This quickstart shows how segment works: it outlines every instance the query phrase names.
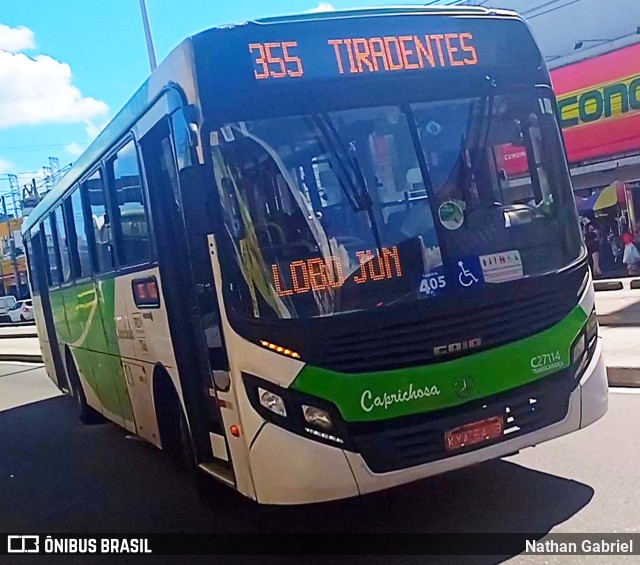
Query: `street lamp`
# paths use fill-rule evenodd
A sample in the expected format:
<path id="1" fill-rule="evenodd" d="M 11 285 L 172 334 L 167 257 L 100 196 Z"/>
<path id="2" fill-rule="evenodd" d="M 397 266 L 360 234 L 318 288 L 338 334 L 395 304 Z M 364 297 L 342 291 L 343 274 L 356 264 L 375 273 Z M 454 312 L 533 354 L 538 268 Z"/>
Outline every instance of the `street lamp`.
<path id="1" fill-rule="evenodd" d="M 147 11 L 146 4 L 145 0 L 140 0 L 140 6 L 145 34 L 147 48 L 148 52 L 150 67 L 152 72 L 157 66 L 154 47 L 149 24 Z"/>

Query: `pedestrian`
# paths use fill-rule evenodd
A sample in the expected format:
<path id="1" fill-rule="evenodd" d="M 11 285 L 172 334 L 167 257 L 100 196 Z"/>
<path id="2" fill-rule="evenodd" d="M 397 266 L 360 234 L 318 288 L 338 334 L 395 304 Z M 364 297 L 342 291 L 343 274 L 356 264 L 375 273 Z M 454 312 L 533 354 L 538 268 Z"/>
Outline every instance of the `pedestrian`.
<path id="1" fill-rule="evenodd" d="M 636 247 L 640 248 L 640 225 L 638 224 L 637 223 L 633 230 L 633 233 L 634 243 Z"/>
<path id="2" fill-rule="evenodd" d="M 623 240 L 625 244 L 623 258 L 623 262 L 627 267 L 629 275 L 636 275 L 640 273 L 640 253 L 634 244 L 634 239 L 632 234 L 627 232 L 623 236 Z"/>
<path id="3" fill-rule="evenodd" d="M 623 253 L 624 249 L 620 244 L 619 236 L 617 236 L 612 230 L 608 236 L 608 240 L 611 250 L 611 252 L 614 258 L 614 263 L 617 268 L 622 258 Z"/>
<path id="4" fill-rule="evenodd" d="M 600 277 L 602 274 L 600 266 L 600 239 L 598 231 L 594 225 L 591 222 L 587 227 L 585 235 L 585 241 L 587 249 L 591 262 L 594 277 Z"/>

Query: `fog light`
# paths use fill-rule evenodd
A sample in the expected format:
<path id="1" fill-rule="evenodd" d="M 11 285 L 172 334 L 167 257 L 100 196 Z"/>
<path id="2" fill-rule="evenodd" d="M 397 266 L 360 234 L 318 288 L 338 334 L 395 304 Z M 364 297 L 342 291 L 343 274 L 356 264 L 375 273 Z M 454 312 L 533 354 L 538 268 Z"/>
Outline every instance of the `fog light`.
<path id="1" fill-rule="evenodd" d="M 309 424 L 317 426 L 324 429 L 329 429 L 332 427 L 332 423 L 331 418 L 328 412 L 322 409 L 316 407 L 304 405 L 302 406 L 303 414 L 305 419 Z"/>
<path id="2" fill-rule="evenodd" d="M 259 400 L 261 405 L 276 414 L 283 417 L 287 416 L 286 408 L 283 399 L 278 395 L 259 387 L 258 392 Z"/>

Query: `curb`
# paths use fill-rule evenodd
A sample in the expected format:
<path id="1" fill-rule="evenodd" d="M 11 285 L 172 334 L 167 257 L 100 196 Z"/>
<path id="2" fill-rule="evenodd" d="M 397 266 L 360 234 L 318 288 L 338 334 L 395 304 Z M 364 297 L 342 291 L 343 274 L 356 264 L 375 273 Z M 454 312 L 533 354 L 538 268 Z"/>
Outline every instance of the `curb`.
<path id="1" fill-rule="evenodd" d="M 30 334 L 0 334 L 0 339 L 12 339 L 31 338 L 38 338 L 38 334 L 36 333 L 32 333 L 34 334 L 28 333 Z"/>
<path id="2" fill-rule="evenodd" d="M 597 315 L 599 325 L 604 327 L 608 326 L 621 327 L 619 326 L 632 327 L 640 327 L 640 320 L 630 320 L 627 315 L 611 314 L 605 314 L 603 315 Z"/>
<path id="3" fill-rule="evenodd" d="M 607 367 L 607 374 L 609 386 L 620 387 L 627 387 L 640 388 L 640 367 Z"/>
<path id="4" fill-rule="evenodd" d="M 601 292 L 623 290 L 627 289 L 634 290 L 640 289 L 640 279 L 638 278 L 624 277 L 626 278 L 610 279 L 596 279 L 593 283 L 595 292 Z"/>
<path id="5" fill-rule="evenodd" d="M 13 362 L 34 363 L 43 364 L 43 359 L 41 355 L 25 354 L 0 354 L 0 362 Z"/>

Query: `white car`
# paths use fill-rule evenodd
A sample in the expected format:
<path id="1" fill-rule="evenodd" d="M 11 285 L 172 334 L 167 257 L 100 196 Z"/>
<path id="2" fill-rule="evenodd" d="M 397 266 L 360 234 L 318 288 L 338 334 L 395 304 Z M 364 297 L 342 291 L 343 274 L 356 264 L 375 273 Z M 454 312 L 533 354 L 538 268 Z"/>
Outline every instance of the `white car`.
<path id="1" fill-rule="evenodd" d="M 34 320 L 33 304 L 31 299 L 18 301 L 9 311 L 8 314 L 12 322 L 22 322 L 32 320 Z"/>

